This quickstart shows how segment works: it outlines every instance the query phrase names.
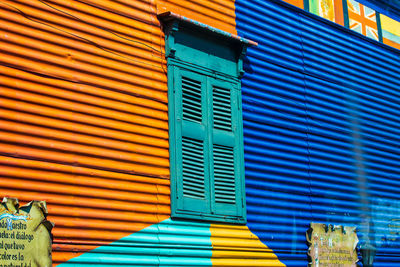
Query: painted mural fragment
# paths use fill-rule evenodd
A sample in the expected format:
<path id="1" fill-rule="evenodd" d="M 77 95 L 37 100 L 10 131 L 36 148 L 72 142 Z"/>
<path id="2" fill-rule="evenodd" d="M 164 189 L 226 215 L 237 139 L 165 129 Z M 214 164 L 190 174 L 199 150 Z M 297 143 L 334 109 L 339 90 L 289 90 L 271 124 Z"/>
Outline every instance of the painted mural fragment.
<path id="1" fill-rule="evenodd" d="M 400 49 L 400 22 L 397 21 L 391 18 L 381 14 L 380 19 L 381 17 L 381 22 L 383 39 L 383 43 L 389 45 L 398 49 Z"/>
<path id="2" fill-rule="evenodd" d="M 313 267 L 323 266 L 326 267 L 355 267 L 358 260 L 356 249 L 358 238 L 355 231 L 356 227 L 342 226 L 335 226 L 329 225 L 328 228 L 325 224 L 317 223 L 311 223 L 311 227 L 307 232 L 306 238 L 309 245 L 308 255 L 310 256 L 310 261 L 308 266 Z"/>
<path id="3" fill-rule="evenodd" d="M 309 0 L 309 11 L 319 16 L 339 24 L 344 25 L 343 12 L 343 5 L 341 0 Z"/>
<path id="4" fill-rule="evenodd" d="M 335 5 L 334 0 L 310 0 L 310 10 L 311 12 L 324 18 L 334 22 L 335 20 Z"/>
<path id="5" fill-rule="evenodd" d="M 368 7 L 361 4 L 354 0 L 347 0 L 349 20 L 349 28 L 359 33 L 378 41 L 379 40 L 377 28 L 376 11 Z"/>
<path id="6" fill-rule="evenodd" d="M 33 201 L 20 208 L 19 207 L 17 199 L 9 198 L 4 198 L 0 208 L 0 267 L 10 266 L 15 267 L 48 267 L 52 266 L 51 249 L 52 240 L 51 239 L 51 231 L 53 227 L 52 223 L 46 220 L 47 211 L 45 202 L 37 201 Z"/>

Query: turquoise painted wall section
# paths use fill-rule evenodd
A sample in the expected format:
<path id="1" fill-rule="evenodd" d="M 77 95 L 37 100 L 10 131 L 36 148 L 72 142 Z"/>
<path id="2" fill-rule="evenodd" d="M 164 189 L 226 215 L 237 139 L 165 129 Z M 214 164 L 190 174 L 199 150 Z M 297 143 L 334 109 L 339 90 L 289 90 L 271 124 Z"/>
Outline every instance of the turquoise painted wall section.
<path id="1" fill-rule="evenodd" d="M 211 260 L 212 250 L 210 224 L 206 223 L 189 222 L 183 221 L 178 222 L 167 219 L 158 224 L 153 225 L 108 245 L 99 247 L 78 257 L 77 257 L 57 266 L 62 267 L 70 267 L 93 266 L 97 267 L 121 265 L 126 266 L 145 267 L 154 266 L 172 267 L 175 266 L 212 266 Z"/>

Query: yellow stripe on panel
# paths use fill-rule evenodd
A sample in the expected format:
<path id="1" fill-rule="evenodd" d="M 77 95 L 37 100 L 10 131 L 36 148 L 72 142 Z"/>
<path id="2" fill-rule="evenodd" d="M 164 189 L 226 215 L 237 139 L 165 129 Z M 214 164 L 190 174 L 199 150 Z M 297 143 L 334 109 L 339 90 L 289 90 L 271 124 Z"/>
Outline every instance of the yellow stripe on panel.
<path id="1" fill-rule="evenodd" d="M 211 224 L 210 230 L 211 232 L 211 240 L 213 249 L 212 254 L 212 262 L 213 266 L 240 266 L 244 267 L 257 266 L 285 266 L 273 252 L 273 251 L 260 241 L 259 238 L 250 231 L 247 226 L 234 226 L 219 224 Z"/>
<path id="2" fill-rule="evenodd" d="M 397 36 L 400 36 L 400 22 L 390 18 L 382 14 L 380 18 L 381 20 L 382 29 L 393 34 Z"/>
<path id="3" fill-rule="evenodd" d="M 384 43 L 398 49 L 400 49 L 400 22 L 397 21 L 391 18 L 384 15 L 380 15 L 382 28 L 383 41 Z"/>

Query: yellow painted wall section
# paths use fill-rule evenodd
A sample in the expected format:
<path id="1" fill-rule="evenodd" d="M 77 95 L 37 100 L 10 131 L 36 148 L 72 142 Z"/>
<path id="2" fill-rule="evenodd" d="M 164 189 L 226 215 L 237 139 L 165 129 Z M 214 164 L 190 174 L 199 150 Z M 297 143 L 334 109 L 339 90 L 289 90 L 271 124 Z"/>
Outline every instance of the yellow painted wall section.
<path id="1" fill-rule="evenodd" d="M 99 246 L 105 245 L 170 217 L 167 82 L 164 54 L 164 37 L 157 19 L 155 2 L 134 0 L 124 1 L 92 0 L 79 1 L 65 0 L 0 0 L 0 157 L 1 197 L 5 196 L 18 198 L 22 203 L 32 200 L 44 200 L 48 203 L 49 219 L 55 223 L 53 253 L 54 266 Z"/>
<path id="2" fill-rule="evenodd" d="M 257 266 L 285 266 L 270 249 L 259 240 L 257 236 L 250 231 L 247 226 L 232 226 L 220 224 L 211 224 L 210 228 L 211 234 L 211 241 L 213 249 L 212 252 L 212 266 L 240 266 L 244 267 Z"/>

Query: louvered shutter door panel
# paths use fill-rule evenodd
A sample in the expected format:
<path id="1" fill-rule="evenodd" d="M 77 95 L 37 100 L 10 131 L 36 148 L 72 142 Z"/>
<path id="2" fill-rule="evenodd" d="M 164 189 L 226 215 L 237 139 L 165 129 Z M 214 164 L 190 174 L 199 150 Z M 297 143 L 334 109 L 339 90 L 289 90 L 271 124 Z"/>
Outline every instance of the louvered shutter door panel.
<path id="1" fill-rule="evenodd" d="M 214 173 L 214 182 L 215 202 L 220 203 L 235 204 L 236 200 L 235 193 L 235 183 L 234 176 L 235 178 L 234 159 L 234 152 L 232 147 L 223 146 L 219 145 L 213 145 L 213 151 Z"/>
<path id="2" fill-rule="evenodd" d="M 229 88 L 226 88 L 215 86 L 213 88 L 213 116 L 214 128 L 224 130 L 231 131 L 231 103 L 229 95 L 231 94 Z"/>
<path id="3" fill-rule="evenodd" d="M 202 85 L 200 81 L 194 80 L 184 76 L 183 75 L 181 79 L 182 89 L 182 101 L 183 119 L 188 121 L 192 121 L 198 123 L 202 123 L 201 97 L 201 85 Z"/>
<path id="4" fill-rule="evenodd" d="M 204 149 L 203 143 L 202 141 L 186 137 L 182 137 L 182 167 L 183 195 L 194 198 L 203 199 L 205 198 L 204 171 L 204 157 L 203 153 Z"/>
<path id="5" fill-rule="evenodd" d="M 205 127 L 207 115 L 206 107 L 207 97 L 205 92 L 206 84 L 206 77 L 180 68 L 175 77 L 176 100 L 175 105 L 177 117 L 177 162 L 177 180 L 178 210 L 209 213 L 210 211 L 209 169 L 208 162 L 208 142 L 206 136 Z"/>
<path id="6" fill-rule="evenodd" d="M 242 173 L 241 169 L 242 163 L 240 159 L 243 156 L 240 148 L 240 141 L 241 129 L 238 124 L 240 119 L 238 110 L 239 106 L 238 91 L 232 83 L 212 79 L 212 113 L 213 125 L 212 134 L 213 144 L 212 148 L 213 152 L 212 177 L 213 195 L 212 200 L 214 209 L 216 214 L 225 215 L 238 216 L 242 216 L 242 184 L 241 177 Z"/>

